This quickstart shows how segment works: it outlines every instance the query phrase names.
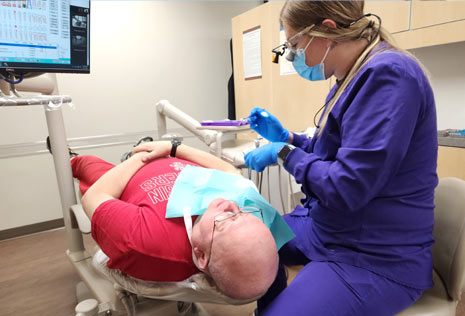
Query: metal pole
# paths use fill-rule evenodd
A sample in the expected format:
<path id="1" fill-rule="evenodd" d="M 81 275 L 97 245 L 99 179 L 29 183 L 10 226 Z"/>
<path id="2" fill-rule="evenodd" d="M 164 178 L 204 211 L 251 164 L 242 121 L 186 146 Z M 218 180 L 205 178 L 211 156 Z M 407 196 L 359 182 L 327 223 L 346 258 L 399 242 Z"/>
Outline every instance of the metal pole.
<path id="1" fill-rule="evenodd" d="M 71 253 L 80 251 L 84 251 L 84 247 L 82 235 L 79 229 L 76 221 L 71 213 L 71 206 L 77 203 L 76 199 L 71 166 L 70 162 L 66 135 L 62 112 L 62 106 L 55 106 L 51 105 L 44 105 L 45 112 L 48 130 L 50 138 L 51 148 L 53 155 L 54 163 L 62 207 L 63 215 L 68 241 L 68 248 Z"/>

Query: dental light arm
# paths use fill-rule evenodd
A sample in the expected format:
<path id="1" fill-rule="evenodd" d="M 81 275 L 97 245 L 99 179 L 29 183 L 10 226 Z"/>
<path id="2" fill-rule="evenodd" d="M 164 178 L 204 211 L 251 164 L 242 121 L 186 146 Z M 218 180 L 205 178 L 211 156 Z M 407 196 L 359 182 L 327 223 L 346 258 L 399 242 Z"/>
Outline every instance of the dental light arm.
<path id="1" fill-rule="evenodd" d="M 204 130 L 196 129 L 202 125 L 197 121 L 171 104 L 166 100 L 162 100 L 157 103 L 157 118 L 158 132 L 160 136 L 167 133 L 166 120 L 166 116 L 172 119 L 201 139 L 205 144 L 210 145 L 217 140 L 217 132 L 210 130 Z"/>
<path id="2" fill-rule="evenodd" d="M 225 133 L 237 133 L 249 130 L 249 126 L 202 126 L 199 122 L 177 108 L 166 100 L 162 100 L 157 103 L 157 117 L 158 135 L 162 136 L 167 133 L 167 128 L 166 119 L 167 117 L 175 121 L 199 138 L 205 144 L 210 147 L 211 153 L 224 160 L 230 163 L 237 168 L 244 168 L 244 154 L 254 149 L 256 145 L 253 141 L 238 138 L 225 140 L 221 139 Z"/>

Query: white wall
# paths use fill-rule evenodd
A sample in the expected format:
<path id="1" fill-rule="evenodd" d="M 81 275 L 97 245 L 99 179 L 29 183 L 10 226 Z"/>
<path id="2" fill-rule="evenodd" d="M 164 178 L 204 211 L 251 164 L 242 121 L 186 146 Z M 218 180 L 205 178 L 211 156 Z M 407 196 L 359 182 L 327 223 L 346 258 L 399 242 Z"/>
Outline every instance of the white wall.
<path id="1" fill-rule="evenodd" d="M 69 136 L 101 134 L 117 132 L 128 132 L 154 129 L 155 101 L 162 99 L 167 99 L 198 120 L 210 118 L 219 119 L 227 117 L 227 84 L 231 71 L 229 40 L 231 36 L 231 18 L 256 6 L 258 2 L 205 2 L 189 1 L 185 2 L 151 1 L 92 1 L 91 38 L 91 75 L 58 75 L 60 92 L 72 95 L 76 105 L 76 110 L 69 114 L 67 124 Z M 82 122 L 90 117 L 94 118 L 88 128 L 83 128 Z"/>
<path id="2" fill-rule="evenodd" d="M 75 137 L 138 132 L 156 129 L 154 103 L 160 99 L 167 99 L 197 119 L 221 119 L 227 116 L 227 82 L 231 72 L 229 49 L 229 39 L 231 35 L 231 18 L 256 6 L 259 2 L 240 1 L 233 2 L 101 1 L 92 1 L 91 40 L 91 75 L 61 74 L 57 76 L 61 94 L 72 95 L 75 108 L 63 108 L 68 137 Z M 61 210 L 51 155 L 44 154 L 16 158 L 0 159 L 0 230 L 61 218 Z M 412 50 L 431 72 L 438 113 L 438 128 L 465 128 L 464 88 L 465 84 L 465 42 Z M 0 108 L 0 146 L 43 141 L 48 133 L 42 107 L 22 108 Z M 120 154 L 127 150 L 127 146 L 110 147 L 82 150 L 82 154 L 95 154 L 114 163 L 118 161 Z"/>
<path id="3" fill-rule="evenodd" d="M 422 61 L 431 74 L 431 82 L 435 96 L 438 120 L 438 129 L 442 130 L 448 128 L 465 129 L 465 41 L 457 43 L 442 45 L 412 50 L 411 52 Z"/>
<path id="4" fill-rule="evenodd" d="M 74 108 L 65 107 L 63 111 L 68 138 L 77 137 L 138 132 L 156 129 L 154 104 L 158 99 L 167 99 L 198 120 L 209 119 L 222 119 L 227 117 L 227 84 L 231 71 L 229 40 L 231 36 L 231 18 L 258 5 L 259 1 L 215 2 L 121 1 L 92 1 L 91 16 L 91 75 L 61 74 L 57 76 L 60 93 L 72 95 Z M 0 230 L 56 219 L 62 216 L 51 155 L 44 154 L 15 158 L 0 159 Z M 22 108 L 0 108 L 0 146 L 5 146 L 46 140 L 47 132 L 42 106 Z M 116 163 L 127 146 L 83 150 L 82 154 L 95 154 Z"/>

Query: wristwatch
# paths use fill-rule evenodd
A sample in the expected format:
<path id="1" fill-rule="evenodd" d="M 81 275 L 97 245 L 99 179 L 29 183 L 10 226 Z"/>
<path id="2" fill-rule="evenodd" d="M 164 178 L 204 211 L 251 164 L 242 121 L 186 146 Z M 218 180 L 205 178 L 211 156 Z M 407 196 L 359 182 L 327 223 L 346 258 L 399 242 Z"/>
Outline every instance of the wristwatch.
<path id="1" fill-rule="evenodd" d="M 168 133 L 161 136 L 161 140 L 168 141 L 170 141 L 172 145 L 171 149 L 170 154 L 171 157 L 175 157 L 177 148 L 182 142 L 183 138 L 181 135 L 174 133 Z"/>
<path id="2" fill-rule="evenodd" d="M 284 145 L 280 151 L 279 151 L 277 155 L 278 157 L 278 163 L 283 166 L 286 159 L 289 154 L 295 147 L 296 146 L 290 145 Z"/>
<path id="3" fill-rule="evenodd" d="M 171 141 L 172 146 L 171 149 L 170 156 L 172 157 L 176 157 L 176 151 L 178 146 L 181 145 L 181 140 L 180 140 L 177 138 L 173 138 Z"/>

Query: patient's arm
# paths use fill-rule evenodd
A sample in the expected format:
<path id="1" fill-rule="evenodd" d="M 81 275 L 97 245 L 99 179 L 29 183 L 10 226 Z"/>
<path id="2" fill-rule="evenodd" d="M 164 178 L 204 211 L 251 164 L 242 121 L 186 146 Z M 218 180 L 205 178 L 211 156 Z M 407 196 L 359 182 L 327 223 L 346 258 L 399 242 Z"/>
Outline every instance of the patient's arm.
<path id="1" fill-rule="evenodd" d="M 176 153 L 176 157 L 196 163 L 204 167 L 218 170 L 234 174 L 239 175 L 237 169 L 232 165 L 209 153 L 191 147 L 183 144 L 177 147 Z M 165 141 L 160 141 L 156 142 L 150 142 L 144 143 L 136 147 L 133 151 L 134 153 L 145 152 L 149 152 L 141 159 L 146 162 L 162 157 L 169 156 L 172 147 L 171 142 Z"/>
<path id="2" fill-rule="evenodd" d="M 108 200 L 115 199 L 119 199 L 127 184 L 133 176 L 141 167 L 145 165 L 141 158 L 142 158 L 143 154 L 134 154 L 131 158 L 116 166 L 103 175 L 90 187 L 84 195 L 81 201 L 84 210 L 89 218 L 92 219 L 92 216 L 97 207 L 102 203 Z"/>

